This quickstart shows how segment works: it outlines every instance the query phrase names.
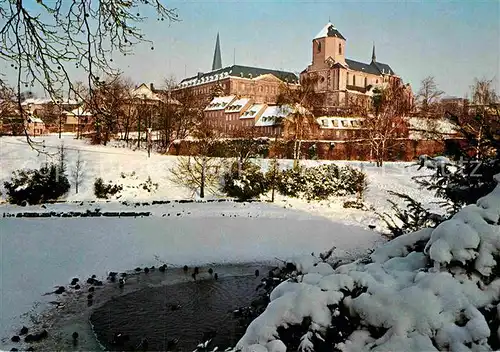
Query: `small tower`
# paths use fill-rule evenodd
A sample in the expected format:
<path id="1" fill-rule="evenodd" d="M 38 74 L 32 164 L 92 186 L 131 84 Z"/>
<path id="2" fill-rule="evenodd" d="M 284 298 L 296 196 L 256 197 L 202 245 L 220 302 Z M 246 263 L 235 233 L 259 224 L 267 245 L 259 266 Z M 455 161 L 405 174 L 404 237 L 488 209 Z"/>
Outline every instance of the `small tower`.
<path id="1" fill-rule="evenodd" d="M 328 65 L 324 62 L 330 58 L 339 63 L 345 65 L 345 44 L 346 40 L 341 33 L 337 30 L 333 24 L 329 22 L 323 28 L 313 39 L 312 56 L 312 66 L 319 69 Z"/>
<path id="2" fill-rule="evenodd" d="M 376 62 L 375 46 L 374 42 L 373 44 L 372 55 L 372 63 L 375 62 Z"/>
<path id="3" fill-rule="evenodd" d="M 221 52 L 220 48 L 219 33 L 217 33 L 216 43 L 215 48 L 214 54 L 212 67 L 212 71 L 214 71 L 222 68 Z"/>

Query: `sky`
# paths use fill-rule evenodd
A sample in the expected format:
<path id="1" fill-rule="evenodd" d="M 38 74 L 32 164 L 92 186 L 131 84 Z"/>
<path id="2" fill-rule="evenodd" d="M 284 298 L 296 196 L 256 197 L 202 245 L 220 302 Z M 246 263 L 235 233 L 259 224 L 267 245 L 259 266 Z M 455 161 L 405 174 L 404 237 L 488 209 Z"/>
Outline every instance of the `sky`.
<path id="1" fill-rule="evenodd" d="M 446 95 L 463 97 L 468 93 L 475 78 L 493 79 L 498 91 L 500 86 L 500 2 L 492 0 L 482 1 L 467 0 L 457 1 L 266 1 L 211 1 L 165 0 L 166 5 L 177 9 L 181 22 L 160 22 L 154 17 L 142 24 L 147 38 L 154 40 L 154 51 L 147 44 L 136 46 L 133 56 L 115 56 L 114 61 L 124 74 L 137 83 L 152 83 L 161 87 L 165 78 L 174 76 L 177 80 L 211 70 L 216 34 L 220 33 L 223 66 L 238 64 L 300 72 L 311 63 L 311 41 L 326 23 L 330 20 L 346 39 L 346 58 L 370 63 L 373 42 L 376 46 L 377 61 L 389 64 L 391 68 L 417 91 L 423 78 L 433 75 L 438 86 Z"/>

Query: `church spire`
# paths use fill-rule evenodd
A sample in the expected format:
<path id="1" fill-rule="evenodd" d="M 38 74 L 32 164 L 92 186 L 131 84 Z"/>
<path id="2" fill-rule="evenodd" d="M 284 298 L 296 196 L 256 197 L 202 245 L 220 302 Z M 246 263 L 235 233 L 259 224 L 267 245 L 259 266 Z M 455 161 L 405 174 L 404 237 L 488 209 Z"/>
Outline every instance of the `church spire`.
<path id="1" fill-rule="evenodd" d="M 375 46 L 374 42 L 373 44 L 372 55 L 372 62 L 376 62 Z"/>
<path id="2" fill-rule="evenodd" d="M 220 48 L 219 33 L 217 33 L 216 43 L 215 48 L 214 54 L 212 67 L 212 71 L 217 70 L 222 68 L 221 52 Z"/>

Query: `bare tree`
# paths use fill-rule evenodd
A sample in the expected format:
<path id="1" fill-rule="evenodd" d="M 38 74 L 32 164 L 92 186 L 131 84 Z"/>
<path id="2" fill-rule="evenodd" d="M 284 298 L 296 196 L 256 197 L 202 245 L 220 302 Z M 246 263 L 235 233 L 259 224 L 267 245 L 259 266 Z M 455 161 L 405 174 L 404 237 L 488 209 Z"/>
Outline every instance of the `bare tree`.
<path id="1" fill-rule="evenodd" d="M 460 134 L 464 137 L 467 143 L 462 146 L 461 151 L 465 157 L 471 154 L 477 159 L 489 156 L 492 157 L 495 152 L 500 150 L 500 104 L 498 101 L 498 97 L 491 80 L 484 79 L 480 80 L 476 79 L 471 88 L 471 95 L 473 104 L 465 108 L 463 113 L 459 115 L 449 111 L 446 112 L 447 117 L 451 119 L 456 125 Z"/>
<path id="2" fill-rule="evenodd" d="M 105 80 L 98 83 L 93 89 L 93 93 L 88 104 L 93 114 L 94 120 L 94 126 L 93 143 L 99 144 L 103 142 L 104 146 L 110 139 L 112 134 L 117 133 L 120 125 L 123 121 L 129 121 L 126 115 L 129 111 L 126 106 L 130 101 L 131 82 L 122 78 L 119 74 L 115 76 L 110 76 Z"/>
<path id="3" fill-rule="evenodd" d="M 0 84 L 0 118 L 8 115 L 13 113 L 15 110 L 15 95 L 14 90 L 10 87 L 6 85 L 1 86 Z"/>
<path id="4" fill-rule="evenodd" d="M 421 85 L 419 90 L 417 94 L 417 99 L 419 106 L 420 113 L 421 117 L 432 118 L 437 117 L 439 110 L 439 101 L 444 92 L 438 89 L 433 76 L 428 76 L 421 81 Z"/>
<path id="5" fill-rule="evenodd" d="M 81 156 L 80 151 L 78 151 L 76 160 L 75 165 L 71 173 L 72 180 L 75 186 L 76 195 L 79 191 L 79 186 L 80 186 L 85 176 L 84 162 L 81 158 Z"/>
<path id="6" fill-rule="evenodd" d="M 404 117 L 407 115 L 411 108 L 409 97 L 404 85 L 399 81 L 393 81 L 385 89 L 377 89 L 373 98 L 373 112 L 365 117 L 363 123 L 363 128 L 361 129 L 360 138 L 369 145 L 371 155 L 376 161 L 377 166 L 381 167 L 387 158 L 389 153 L 395 150 L 399 145 L 399 138 L 405 136 L 407 129 L 407 123 Z"/>
<path id="7" fill-rule="evenodd" d="M 315 88 L 318 80 L 317 76 L 311 75 L 302 78 L 300 86 L 287 84 L 282 84 L 277 98 L 277 102 L 285 116 L 280 118 L 275 122 L 284 126 L 285 132 L 285 138 L 294 141 L 294 166 L 298 167 L 298 161 L 301 156 L 301 150 L 302 140 L 310 137 L 314 135 L 318 126 L 314 118 L 313 112 L 320 106 L 323 100 L 322 96 L 316 92 Z"/>
<path id="8" fill-rule="evenodd" d="M 472 103 L 478 106 L 488 107 L 494 104 L 498 103 L 498 96 L 493 86 L 493 80 L 483 79 L 475 79 L 474 83 L 471 88 Z"/>
<path id="9" fill-rule="evenodd" d="M 178 21 L 178 17 L 175 9 L 167 9 L 160 0 L 139 0 L 117 1 L 99 0 L 95 1 L 81 0 L 30 1 L 12 0 L 0 2 L 0 59 L 5 67 L 11 67 L 13 71 L 6 74 L 16 75 L 16 91 L 19 110 L 24 117 L 21 95 L 22 89 L 40 85 L 54 100 L 59 92 L 66 91 L 68 96 L 76 92 L 70 78 L 69 67 L 74 67 L 86 73 L 88 86 L 92 96 L 92 89 L 100 80 L 99 74 L 110 75 L 116 73 L 116 69 L 112 67 L 113 54 L 127 55 L 132 53 L 134 46 L 139 43 L 150 43 L 153 50 L 152 42 L 146 38 L 139 26 L 146 18 L 143 14 L 152 8 L 160 20 Z M 29 143 L 34 146 L 33 142 L 25 131 Z M 3 78 L 0 83 L 5 83 Z"/>
<path id="10" fill-rule="evenodd" d="M 256 129 L 252 126 L 242 126 L 229 132 L 229 136 L 232 138 L 228 142 L 229 153 L 235 156 L 237 160 L 238 166 L 238 172 L 242 172 L 242 167 L 249 159 L 257 156 L 263 145 L 263 141 L 257 137 L 258 135 Z"/>
<path id="11" fill-rule="evenodd" d="M 202 122 L 197 128 L 195 135 L 196 141 L 190 153 L 193 156 L 183 157 L 179 157 L 176 166 L 170 170 L 172 174 L 171 180 L 175 183 L 186 187 L 194 192 L 199 191 L 200 198 L 205 198 L 205 191 L 215 192 L 218 188 L 222 172 L 224 168 L 224 159 L 218 158 L 217 151 L 219 144 L 219 135 L 218 131 L 211 128 L 207 124 Z"/>

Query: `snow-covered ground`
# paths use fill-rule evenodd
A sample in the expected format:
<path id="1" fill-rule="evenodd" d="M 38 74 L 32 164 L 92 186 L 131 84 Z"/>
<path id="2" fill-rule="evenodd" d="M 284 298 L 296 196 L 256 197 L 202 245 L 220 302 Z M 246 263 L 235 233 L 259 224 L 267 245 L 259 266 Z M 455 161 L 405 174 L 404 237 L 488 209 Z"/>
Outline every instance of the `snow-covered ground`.
<path id="1" fill-rule="evenodd" d="M 78 195 L 73 186 L 66 199 L 72 203 L 22 207 L 0 204 L 0 212 L 7 213 L 30 211 L 82 211 L 99 208 L 103 211 L 150 211 L 153 216 L 141 218 L 48 218 L 41 219 L 0 218 L 0 292 L 0 338 L 21 322 L 19 315 L 30 310 L 35 302 L 45 302 L 50 296 L 43 298 L 41 294 L 53 290 L 55 285 L 67 284 L 72 277 L 87 277 L 92 274 L 102 275 L 111 270 L 126 270 L 145 265 L 156 265 L 155 256 L 173 265 L 213 263 L 237 263 L 265 261 L 322 251 L 334 245 L 338 248 L 336 255 L 363 253 L 382 239 L 378 233 L 367 229 L 369 224 L 382 225 L 374 212 L 342 208 L 343 199 L 318 202 L 310 202 L 278 196 L 275 204 L 261 203 L 174 203 L 152 206 L 139 206 L 136 210 L 117 201 L 142 201 L 184 199 L 193 197 L 190 191 L 177 186 L 170 181 L 169 171 L 175 164 L 178 157 L 153 154 L 149 159 L 146 152 L 111 146 L 93 146 L 69 134 L 62 137 L 67 153 L 68 172 L 72 172 L 78 153 L 85 164 L 85 173 Z M 363 168 L 368 176 L 369 188 L 364 200 L 378 212 L 388 211 L 387 190 L 405 193 L 428 205 L 436 200 L 431 193 L 418 189 L 410 177 L 419 173 L 407 163 L 387 163 L 384 168 L 377 168 L 370 163 L 348 162 L 335 162 Z M 35 168 L 52 157 L 45 154 L 39 154 L 29 147 L 24 137 L 0 137 L 0 198 L 6 199 L 2 183 L 11 177 L 12 171 L 24 168 Z M 113 202 L 87 203 L 96 200 L 92 186 L 97 177 L 125 185 L 121 197 Z M 55 135 L 37 138 L 40 147 L 57 159 L 57 150 L 62 141 Z M 149 192 L 137 187 L 149 178 L 159 186 L 155 192 Z M 281 167 L 291 166 L 291 161 L 282 160 Z M 319 161 L 303 161 L 307 165 L 319 164 Z M 258 160 L 266 167 L 267 160 Z"/>
<path id="2" fill-rule="evenodd" d="M 85 164 L 83 180 L 77 195 L 73 186 L 66 198 L 70 201 L 81 200 L 97 200 L 92 190 L 96 177 L 102 177 L 104 181 L 122 184 L 124 188 L 120 195 L 119 200 L 143 201 L 193 198 L 192 192 L 171 182 L 169 170 L 175 166 L 177 157 L 152 153 L 149 159 L 145 151 L 135 151 L 125 148 L 113 146 L 91 146 L 84 140 L 77 140 L 71 135 L 64 135 L 61 140 L 56 134 L 36 139 L 45 145 L 45 150 L 54 155 L 54 161 L 59 146 L 63 142 L 67 152 L 69 174 L 74 167 L 78 154 Z M 416 199 L 434 210 L 438 210 L 438 206 L 432 203 L 437 200 L 432 193 L 418 188 L 412 177 L 429 171 L 419 171 L 409 163 L 385 163 L 384 167 L 378 169 L 372 162 L 334 161 L 337 165 L 349 165 L 363 169 L 368 175 L 368 188 L 365 200 L 367 204 L 373 206 L 375 211 L 381 213 L 391 210 L 387 198 L 400 202 L 397 197 L 389 195 L 388 191 L 404 193 Z M 339 198 L 320 202 L 308 202 L 304 200 L 287 198 L 277 195 L 277 205 L 302 210 L 345 223 L 365 226 L 372 225 L 383 226 L 375 212 L 369 212 L 343 208 L 344 199 Z M 0 142 L 0 201 L 6 197 L 2 182 L 10 179 L 12 171 L 23 168 L 35 168 L 52 157 L 36 153 L 27 145 L 24 137 L 1 137 Z M 159 186 L 154 192 L 148 192 L 138 186 L 149 178 Z M 321 161 L 303 160 L 302 165 L 312 166 L 333 161 Z M 292 166 L 292 160 L 281 160 L 279 165 L 283 168 Z M 269 160 L 259 159 L 257 160 L 266 170 Z"/>
<path id="3" fill-rule="evenodd" d="M 19 315 L 30 310 L 35 302 L 46 302 L 56 297 L 52 296 L 41 297 L 42 294 L 54 290 L 54 286 L 68 284 L 72 277 L 84 278 L 94 274 L 101 277 L 111 270 L 116 271 L 130 270 L 138 266 L 160 265 L 156 257 L 172 265 L 200 265 L 208 263 L 242 263 L 275 261 L 275 257 L 285 258 L 291 255 L 317 253 L 334 245 L 338 247 L 340 255 L 353 255 L 361 253 L 374 246 L 381 238 L 376 232 L 332 222 L 323 218 L 265 203 L 223 203 L 164 205 L 162 210 L 156 208 L 156 214 L 169 211 L 171 217 L 154 216 L 141 218 L 52 218 L 40 219 L 0 218 L 1 267 L 0 272 L 0 337 L 4 336 L 14 328 L 18 329 L 20 322 Z M 47 210 L 62 209 L 70 205 L 49 205 Z"/>

